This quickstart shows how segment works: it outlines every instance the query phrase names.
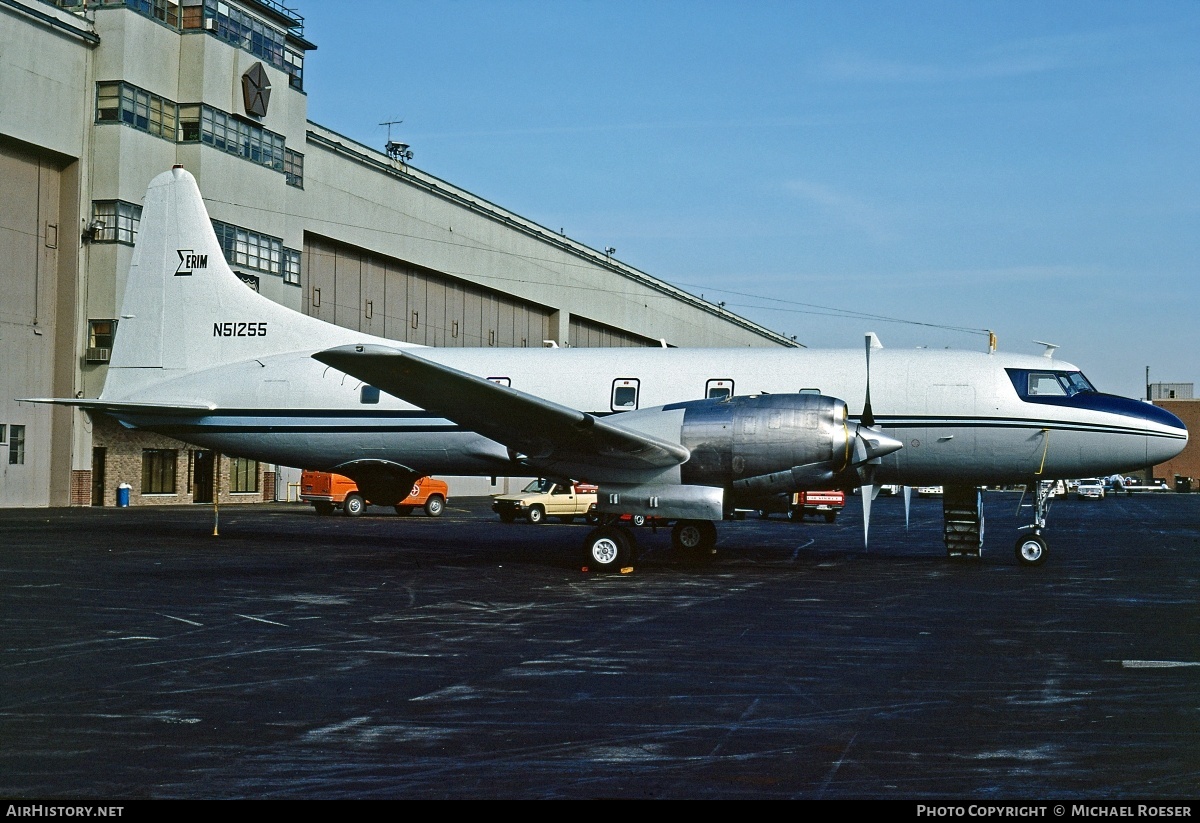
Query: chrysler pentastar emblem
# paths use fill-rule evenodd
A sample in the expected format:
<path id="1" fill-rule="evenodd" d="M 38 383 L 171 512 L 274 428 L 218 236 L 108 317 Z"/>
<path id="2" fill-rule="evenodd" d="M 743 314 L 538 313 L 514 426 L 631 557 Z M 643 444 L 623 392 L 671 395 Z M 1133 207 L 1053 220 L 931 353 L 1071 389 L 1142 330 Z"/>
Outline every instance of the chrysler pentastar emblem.
<path id="1" fill-rule="evenodd" d="M 261 62 L 256 63 L 242 75 L 242 87 L 246 114 L 262 117 L 266 115 L 271 91 L 271 85 L 267 74 Z"/>

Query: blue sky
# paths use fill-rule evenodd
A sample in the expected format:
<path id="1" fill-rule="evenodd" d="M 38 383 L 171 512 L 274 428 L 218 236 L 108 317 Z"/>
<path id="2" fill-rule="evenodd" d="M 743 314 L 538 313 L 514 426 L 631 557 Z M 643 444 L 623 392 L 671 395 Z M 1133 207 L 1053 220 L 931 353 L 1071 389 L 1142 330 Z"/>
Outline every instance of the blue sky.
<path id="1" fill-rule="evenodd" d="M 876 331 L 887 347 L 987 348 L 985 335 L 952 329 L 995 330 L 1002 350 L 1041 353 L 1035 339 L 1059 344 L 1058 357 L 1081 367 L 1102 390 L 1141 397 L 1145 382 L 1200 382 L 1200 21 L 1200 2 L 1020 2 L 677 2 L 673 0 L 423 0 L 415 2 L 292 0 L 317 47 L 305 64 L 310 120 L 382 149 L 392 119 L 392 137 L 412 144 L 415 166 L 597 249 L 616 247 L 615 258 L 815 347 L 860 347 L 865 331 Z"/>

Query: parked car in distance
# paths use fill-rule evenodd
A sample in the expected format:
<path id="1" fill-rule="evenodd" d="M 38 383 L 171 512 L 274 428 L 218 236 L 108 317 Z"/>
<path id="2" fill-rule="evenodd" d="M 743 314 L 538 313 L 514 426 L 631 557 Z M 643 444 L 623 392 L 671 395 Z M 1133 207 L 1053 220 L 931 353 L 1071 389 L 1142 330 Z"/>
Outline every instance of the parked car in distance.
<path id="1" fill-rule="evenodd" d="M 502 522 L 511 523 L 519 517 L 525 518 L 532 524 L 543 524 L 547 517 L 555 517 L 563 522 L 570 523 L 577 517 L 584 517 L 590 522 L 598 522 L 597 505 L 598 486 L 585 483 L 562 484 L 543 478 L 539 478 L 529 483 L 520 493 L 496 496 L 491 507 L 499 516 Z"/>
<path id="2" fill-rule="evenodd" d="M 832 523 L 845 504 L 845 493 L 840 490 L 812 490 L 799 492 L 790 495 L 779 494 L 758 510 L 760 518 L 768 518 L 772 513 L 785 512 L 789 519 L 795 522 L 802 521 L 806 515 L 823 515 L 826 521 Z"/>
<path id="3" fill-rule="evenodd" d="M 348 516 L 361 516 L 365 511 L 367 506 L 376 504 L 363 496 L 352 479 L 334 473 L 304 470 L 301 476 L 300 499 L 313 505 L 319 515 L 328 515 L 337 510 Z M 417 480 L 405 499 L 394 505 L 394 509 L 398 514 L 406 515 L 418 508 L 423 508 L 428 516 L 437 517 L 442 514 L 448 499 L 448 485 L 443 481 L 428 476 Z"/>
<path id="4" fill-rule="evenodd" d="M 1076 494 L 1078 499 L 1094 499 L 1099 500 L 1105 498 L 1106 494 L 1105 486 L 1101 480 L 1097 478 L 1085 478 L 1079 480 L 1076 489 Z"/>

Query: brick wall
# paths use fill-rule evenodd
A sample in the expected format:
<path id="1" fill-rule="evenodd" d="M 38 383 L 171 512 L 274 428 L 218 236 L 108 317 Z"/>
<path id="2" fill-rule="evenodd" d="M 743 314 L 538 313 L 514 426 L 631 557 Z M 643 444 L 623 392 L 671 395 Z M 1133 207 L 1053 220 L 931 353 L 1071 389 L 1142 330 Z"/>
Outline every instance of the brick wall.
<path id="1" fill-rule="evenodd" d="M 127 429 L 106 416 L 97 414 L 93 418 L 93 446 L 106 448 L 104 506 L 116 506 L 116 492 L 119 484 L 126 483 L 131 485 L 129 505 L 172 505 L 193 503 L 192 484 L 189 475 L 189 455 L 198 448 L 162 435 Z M 142 481 L 143 449 L 176 449 L 175 472 L 175 492 L 171 494 L 144 494 Z M 217 459 L 215 478 L 217 501 L 222 504 L 257 503 L 273 499 L 273 486 L 269 498 L 263 464 L 259 465 L 258 492 L 246 493 L 231 493 L 230 471 L 231 459 L 221 454 Z M 91 472 L 87 472 L 88 478 L 86 500 L 78 505 L 91 505 L 90 477 Z"/>
<path id="2" fill-rule="evenodd" d="M 70 497 L 69 506 L 91 506 L 91 494 L 92 472 L 88 470 L 73 470 L 71 474 Z"/>

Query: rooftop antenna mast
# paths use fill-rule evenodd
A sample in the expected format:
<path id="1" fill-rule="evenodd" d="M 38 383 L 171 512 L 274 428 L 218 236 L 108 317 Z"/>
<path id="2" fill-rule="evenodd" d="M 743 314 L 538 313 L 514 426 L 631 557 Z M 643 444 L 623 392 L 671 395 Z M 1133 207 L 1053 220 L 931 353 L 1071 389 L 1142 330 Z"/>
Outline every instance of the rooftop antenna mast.
<path id="1" fill-rule="evenodd" d="M 391 126 L 403 123 L 403 120 L 381 122 L 380 125 L 386 125 L 388 128 L 388 139 L 385 145 L 385 151 L 390 158 L 394 161 L 398 161 L 402 166 L 406 167 L 407 161 L 412 159 L 414 155 L 410 147 L 407 143 L 392 140 L 391 133 Z"/>

